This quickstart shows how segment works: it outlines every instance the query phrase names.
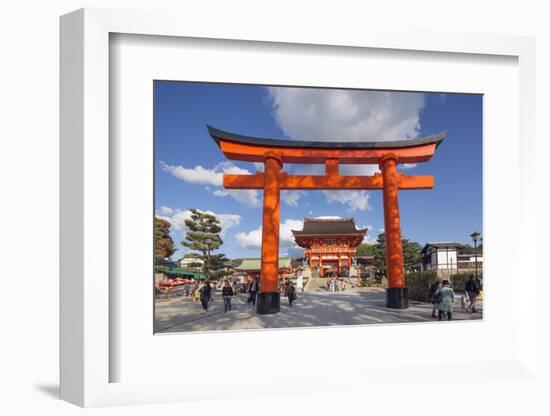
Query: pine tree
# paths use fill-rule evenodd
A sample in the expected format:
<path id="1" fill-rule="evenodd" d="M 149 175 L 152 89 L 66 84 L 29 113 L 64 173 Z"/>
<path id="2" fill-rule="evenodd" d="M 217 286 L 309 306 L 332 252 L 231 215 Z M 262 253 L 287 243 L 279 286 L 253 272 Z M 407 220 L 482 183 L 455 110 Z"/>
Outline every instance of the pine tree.
<path id="1" fill-rule="evenodd" d="M 210 252 L 219 248 L 224 243 L 220 236 L 222 229 L 219 221 L 214 215 L 192 208 L 190 210 L 191 214 L 191 218 L 184 221 L 189 230 L 184 241 L 180 243 L 192 250 L 202 253 L 200 257 L 204 260 L 204 272 L 209 276 L 210 266 L 208 259 Z M 211 257 L 210 263 L 213 261 Z"/>
<path id="2" fill-rule="evenodd" d="M 422 248 L 420 244 L 416 242 L 413 242 L 407 239 L 402 239 L 403 259 L 405 272 L 411 269 L 414 265 L 419 263 L 422 259 L 421 252 Z M 386 275 L 387 273 L 385 240 L 385 233 L 378 234 L 377 243 L 374 246 L 374 263 L 375 267 L 381 274 Z"/>
<path id="3" fill-rule="evenodd" d="M 363 243 L 356 247 L 356 256 L 374 256 L 375 254 L 375 244 Z"/>
<path id="4" fill-rule="evenodd" d="M 171 224 L 167 221 L 163 219 L 155 218 L 155 238 L 154 253 L 156 262 L 165 258 L 169 258 L 175 252 L 175 248 L 173 240 L 170 235 L 170 230 Z"/>
<path id="5" fill-rule="evenodd" d="M 377 238 L 376 244 L 374 244 L 374 264 L 375 268 L 380 275 L 386 276 L 386 260 L 385 237 L 385 233 L 380 233 Z"/>
<path id="6" fill-rule="evenodd" d="M 232 271 L 228 271 L 224 270 L 230 263 L 230 259 L 226 258 L 224 254 L 220 253 L 220 254 L 211 255 L 210 260 L 210 276 L 216 279 L 219 279 L 232 274 Z"/>

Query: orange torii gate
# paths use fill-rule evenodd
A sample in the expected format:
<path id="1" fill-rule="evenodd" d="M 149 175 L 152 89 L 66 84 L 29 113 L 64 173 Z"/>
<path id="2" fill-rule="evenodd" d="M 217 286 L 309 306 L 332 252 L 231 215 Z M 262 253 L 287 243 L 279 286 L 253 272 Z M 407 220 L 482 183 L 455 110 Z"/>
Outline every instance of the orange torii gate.
<path id="1" fill-rule="evenodd" d="M 446 131 L 432 136 L 403 140 L 368 142 L 330 142 L 277 140 L 244 136 L 226 132 L 207 126 L 210 134 L 228 159 L 233 160 L 264 163 L 264 172 L 248 175 L 223 174 L 223 186 L 227 189 L 264 189 L 263 210 L 260 289 L 257 300 L 257 314 L 270 314 L 280 312 L 280 295 L 278 289 L 279 230 L 280 224 L 280 190 L 290 189 L 297 190 L 355 190 L 378 189 L 383 191 L 384 215 L 388 285 L 386 292 L 386 304 L 388 308 L 403 309 L 408 307 L 408 292 L 404 274 L 398 196 L 398 189 L 431 189 L 434 185 L 434 176 L 407 176 L 397 171 L 397 163 L 417 163 L 429 161 L 446 135 Z M 282 171 L 283 163 L 325 164 L 326 175 L 290 175 Z M 340 176 L 339 164 L 378 164 L 382 172 L 369 176 Z"/>

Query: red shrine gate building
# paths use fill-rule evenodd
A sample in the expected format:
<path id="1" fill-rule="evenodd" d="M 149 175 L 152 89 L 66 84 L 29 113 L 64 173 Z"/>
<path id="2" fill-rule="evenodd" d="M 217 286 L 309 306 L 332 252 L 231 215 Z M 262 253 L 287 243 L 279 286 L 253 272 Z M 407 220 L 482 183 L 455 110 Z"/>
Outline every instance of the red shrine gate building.
<path id="1" fill-rule="evenodd" d="M 299 246 L 304 248 L 304 256 L 307 260 L 311 270 L 318 270 L 320 276 L 323 277 L 336 273 L 338 276 L 343 275 L 348 275 L 352 265 L 352 260 L 355 255 L 356 248 L 363 240 L 367 231 L 366 229 L 357 229 L 353 218 L 337 219 L 317 219 L 305 218 L 303 230 L 292 230 L 296 242 Z"/>

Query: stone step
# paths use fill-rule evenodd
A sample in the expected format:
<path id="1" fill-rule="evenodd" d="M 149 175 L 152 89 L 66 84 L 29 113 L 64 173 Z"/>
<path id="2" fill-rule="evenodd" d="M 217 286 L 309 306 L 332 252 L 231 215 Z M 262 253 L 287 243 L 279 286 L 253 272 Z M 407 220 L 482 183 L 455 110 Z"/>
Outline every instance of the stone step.
<path id="1" fill-rule="evenodd" d="M 326 280 L 323 278 L 315 277 L 311 277 L 313 278 L 308 279 L 308 281 L 304 288 L 304 291 L 307 292 L 323 291 L 327 291 Z"/>

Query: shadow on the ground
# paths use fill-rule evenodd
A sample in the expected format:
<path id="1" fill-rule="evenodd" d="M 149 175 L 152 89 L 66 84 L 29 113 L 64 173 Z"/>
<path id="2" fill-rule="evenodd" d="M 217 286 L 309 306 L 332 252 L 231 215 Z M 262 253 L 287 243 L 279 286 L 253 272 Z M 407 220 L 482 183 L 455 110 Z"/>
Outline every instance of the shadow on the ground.
<path id="1" fill-rule="evenodd" d="M 252 305 L 246 303 L 246 295 L 241 295 L 233 300 L 233 311 L 223 314 L 223 301 L 217 298 L 210 306 L 210 311 L 206 313 L 200 309 L 200 304 L 193 305 L 192 301 L 186 300 L 169 305 L 161 305 L 162 311 L 157 311 L 156 332 L 173 332 L 278 328 L 312 327 L 342 325 L 384 324 L 414 322 L 427 322 L 435 320 L 431 317 L 432 304 L 416 302 L 407 309 L 399 310 L 385 308 L 385 293 L 381 291 L 351 291 L 339 293 L 319 292 L 300 293 L 294 305 L 290 308 L 286 298 L 281 297 L 281 312 L 273 315 L 257 315 Z M 454 312 L 454 320 L 463 320 L 482 319 L 482 314 L 472 315 L 458 309 Z"/>

